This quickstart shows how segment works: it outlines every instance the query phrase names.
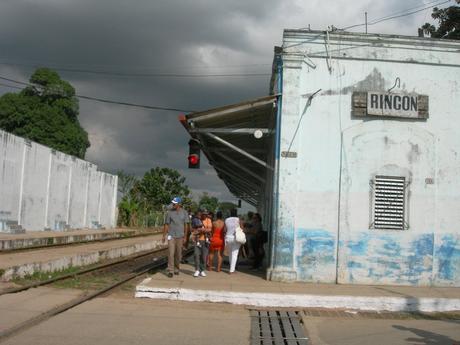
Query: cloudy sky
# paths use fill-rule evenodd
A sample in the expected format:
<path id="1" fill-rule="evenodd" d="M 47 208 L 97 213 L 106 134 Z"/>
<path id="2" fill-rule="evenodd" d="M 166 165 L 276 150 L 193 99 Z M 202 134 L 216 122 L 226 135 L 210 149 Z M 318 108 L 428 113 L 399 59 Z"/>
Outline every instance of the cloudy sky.
<path id="1" fill-rule="evenodd" d="M 346 1 L 298 0 L 181 0 L 0 0 L 0 76 L 26 82 L 36 66 L 53 67 L 77 89 L 77 94 L 125 102 L 193 110 L 202 110 L 267 95 L 274 45 L 280 45 L 284 27 L 292 29 L 310 27 L 315 30 L 323 30 L 331 25 L 340 28 L 362 23 L 367 11 L 369 21 L 416 10 L 442 2 L 429 0 Z M 187 178 L 187 182 L 196 194 L 206 191 L 224 200 L 235 201 L 207 163 L 203 161 L 201 170 L 188 170 L 186 165 L 188 135 L 178 121 L 178 112 L 158 111 L 80 100 L 80 121 L 89 134 L 91 146 L 85 158 L 98 164 L 101 170 L 112 172 L 122 170 L 140 176 L 153 166 L 176 168 Z M 408 16 L 382 22 L 369 27 L 369 32 L 393 34 L 417 35 L 417 28 L 431 19 L 431 8 Z M 257 76 L 216 77 L 215 74 L 262 74 Z M 158 73 L 189 75 L 189 77 L 157 77 Z M 0 94 L 16 91 L 0 85 Z M 451 1 L 440 6 L 445 7 L 455 3 Z M 1 84 L 16 85 L 2 80 Z M 364 30 L 361 26 L 353 31 Z"/>

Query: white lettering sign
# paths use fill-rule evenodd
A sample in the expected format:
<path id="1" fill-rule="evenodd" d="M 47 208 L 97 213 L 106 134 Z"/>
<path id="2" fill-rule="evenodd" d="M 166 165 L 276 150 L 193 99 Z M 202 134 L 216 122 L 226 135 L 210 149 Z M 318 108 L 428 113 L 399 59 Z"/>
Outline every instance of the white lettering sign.
<path id="1" fill-rule="evenodd" d="M 380 93 L 382 92 L 367 92 L 367 114 L 369 115 L 390 116 L 401 117 L 418 118 L 418 95 L 416 94 Z"/>

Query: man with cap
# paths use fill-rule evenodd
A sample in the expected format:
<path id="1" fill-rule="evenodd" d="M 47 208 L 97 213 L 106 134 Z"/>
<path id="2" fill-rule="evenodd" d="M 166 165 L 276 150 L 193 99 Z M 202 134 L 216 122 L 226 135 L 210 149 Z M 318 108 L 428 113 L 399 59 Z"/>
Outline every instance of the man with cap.
<path id="1" fill-rule="evenodd" d="M 165 241 L 167 235 L 169 253 L 168 260 L 168 277 L 173 277 L 173 274 L 179 275 L 179 271 L 182 254 L 182 248 L 185 243 L 185 239 L 187 238 L 188 232 L 189 217 L 187 212 L 181 208 L 182 199 L 179 197 L 174 197 L 172 201 L 172 209 L 168 210 L 165 221 L 163 236 L 163 242 Z"/>

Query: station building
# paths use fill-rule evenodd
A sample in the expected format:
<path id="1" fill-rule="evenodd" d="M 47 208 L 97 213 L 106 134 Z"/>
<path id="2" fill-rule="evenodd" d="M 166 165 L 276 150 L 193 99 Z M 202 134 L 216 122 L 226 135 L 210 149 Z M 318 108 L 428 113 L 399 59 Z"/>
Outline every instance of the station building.
<path id="1" fill-rule="evenodd" d="M 211 110 L 189 114 L 180 119 L 192 138 L 200 141 L 203 152 L 231 192 L 255 206 L 263 215 L 265 227 L 270 230 L 270 239 L 267 245 L 267 279 L 278 281 L 294 281 L 357 284 L 430 286 L 460 286 L 460 41 L 401 36 L 296 30 L 285 30 L 282 47 L 276 47 L 269 96 Z"/>

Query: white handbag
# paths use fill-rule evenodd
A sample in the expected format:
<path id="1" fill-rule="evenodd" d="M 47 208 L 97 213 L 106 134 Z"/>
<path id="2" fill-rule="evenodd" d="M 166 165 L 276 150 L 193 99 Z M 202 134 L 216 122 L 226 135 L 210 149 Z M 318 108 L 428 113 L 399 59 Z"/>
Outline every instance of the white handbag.
<path id="1" fill-rule="evenodd" d="M 246 243 L 246 236 L 243 230 L 240 226 L 238 226 L 235 231 L 235 241 L 240 244 L 242 245 Z"/>

